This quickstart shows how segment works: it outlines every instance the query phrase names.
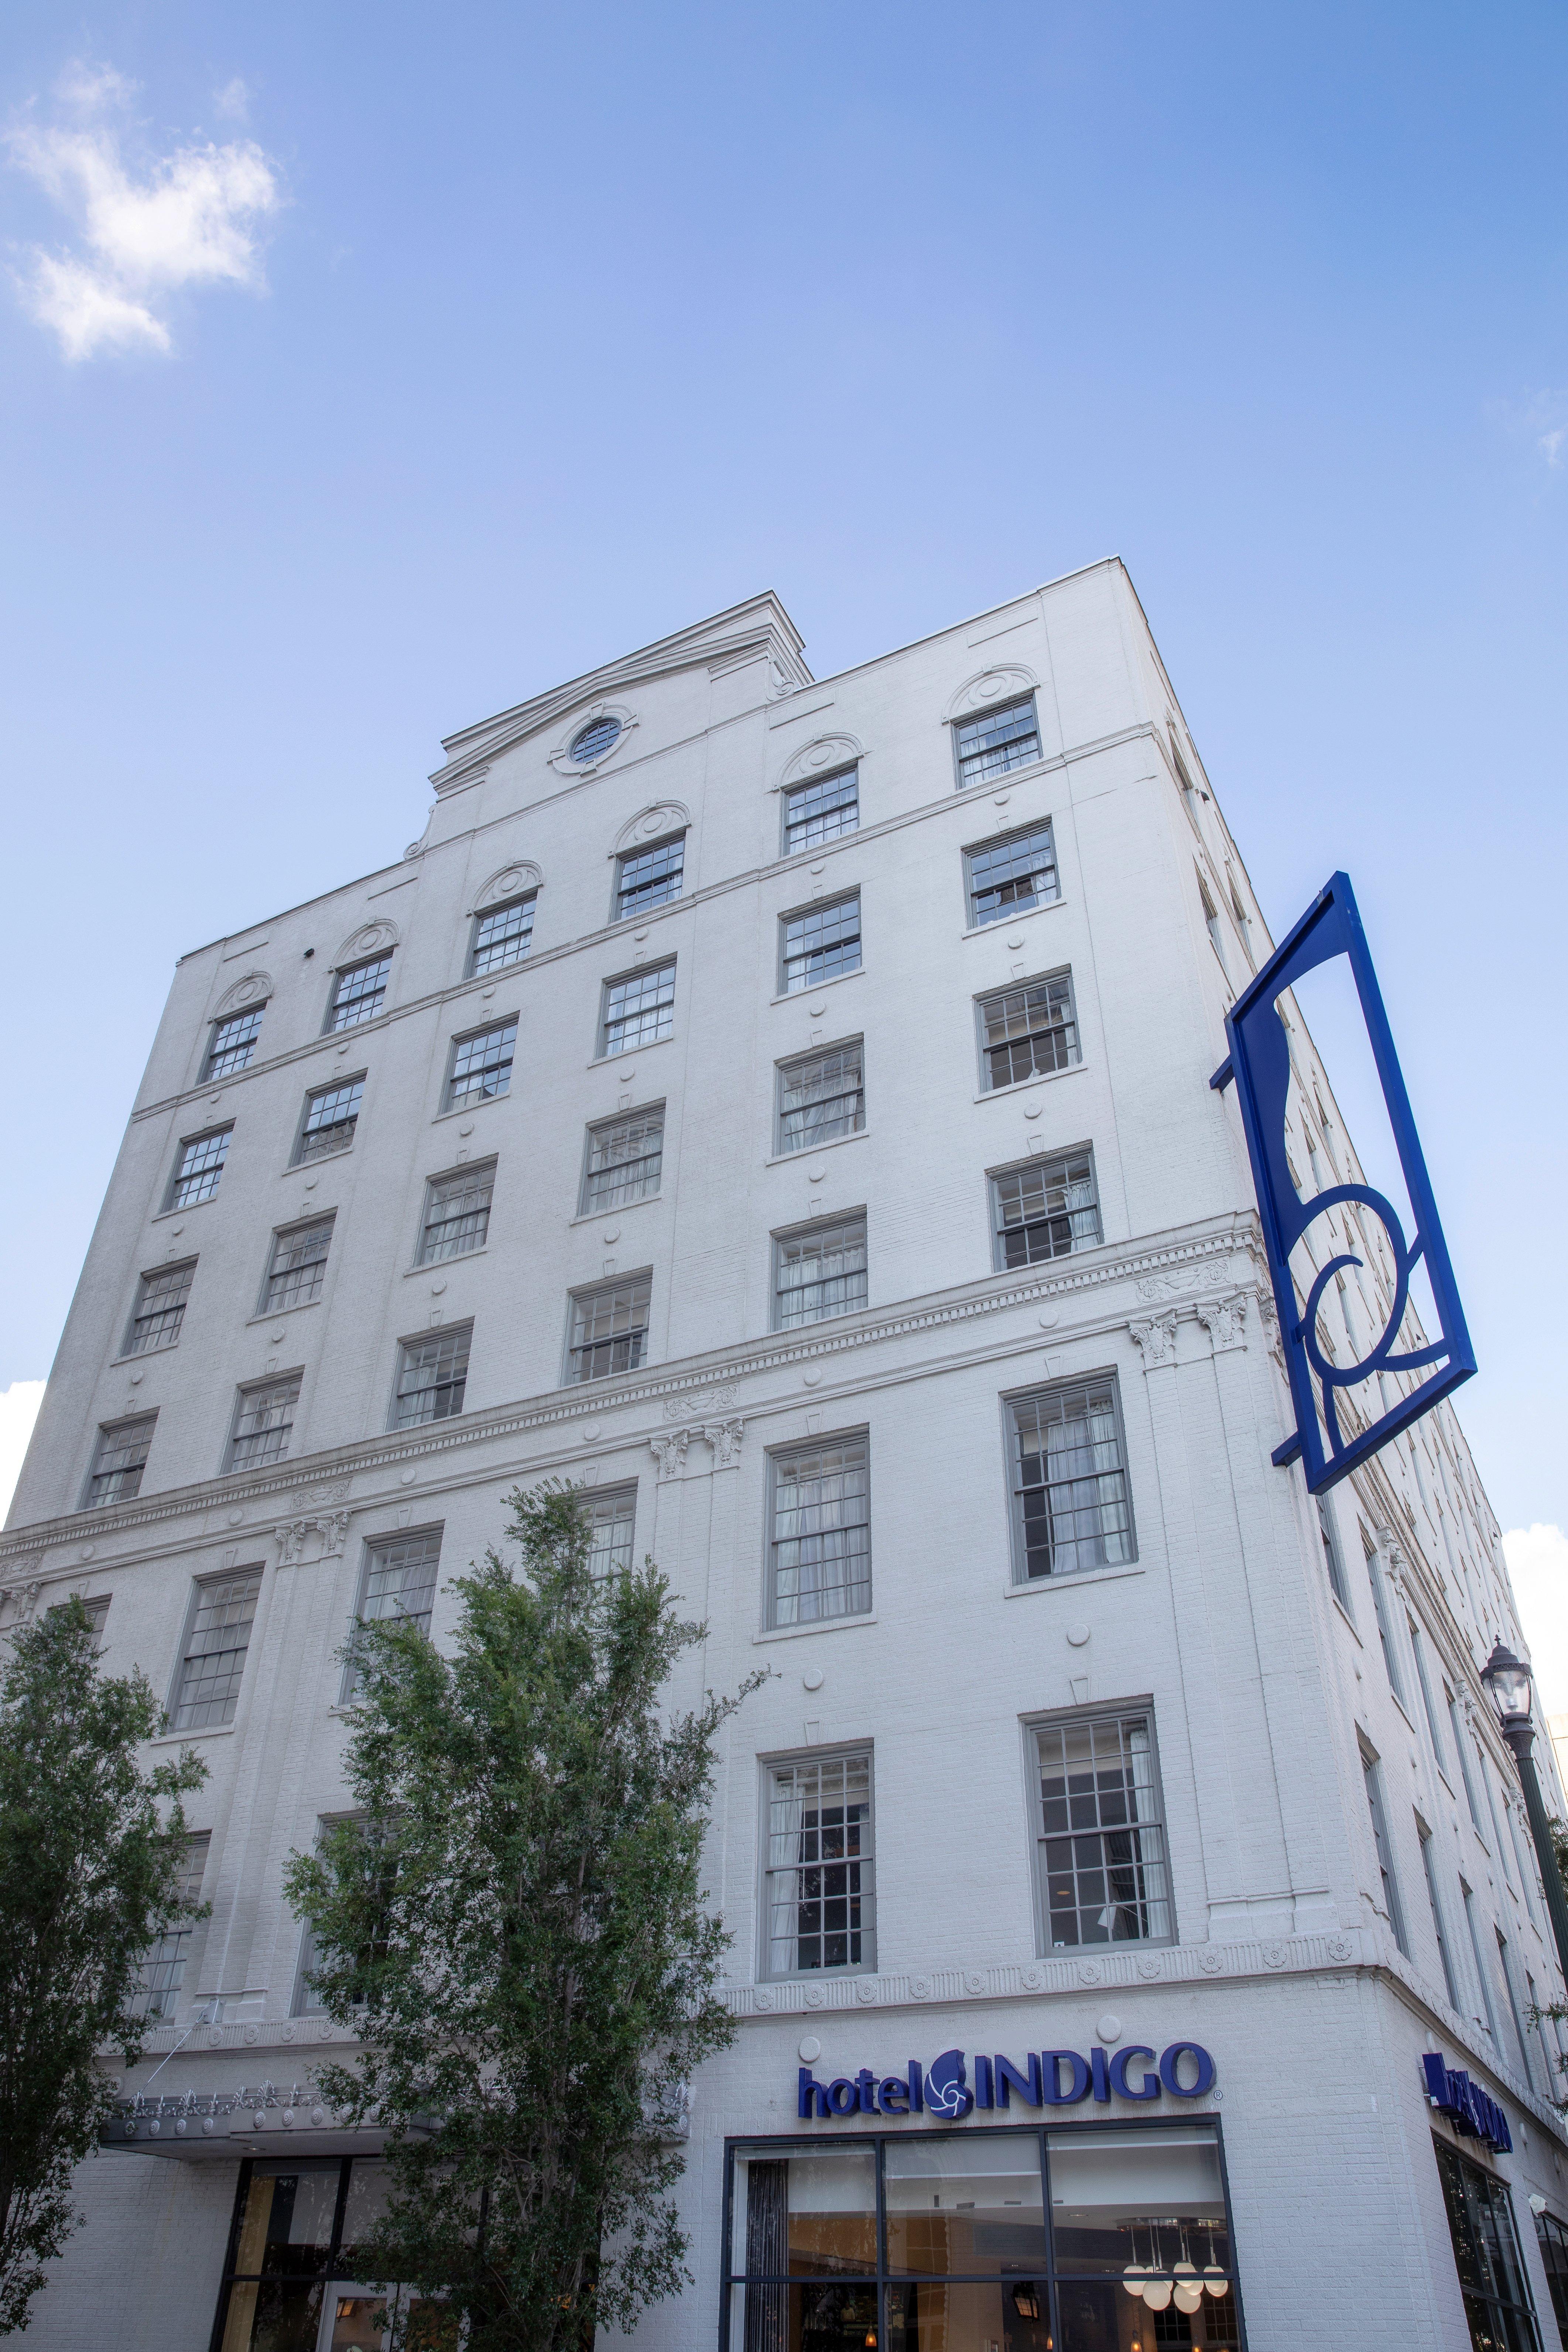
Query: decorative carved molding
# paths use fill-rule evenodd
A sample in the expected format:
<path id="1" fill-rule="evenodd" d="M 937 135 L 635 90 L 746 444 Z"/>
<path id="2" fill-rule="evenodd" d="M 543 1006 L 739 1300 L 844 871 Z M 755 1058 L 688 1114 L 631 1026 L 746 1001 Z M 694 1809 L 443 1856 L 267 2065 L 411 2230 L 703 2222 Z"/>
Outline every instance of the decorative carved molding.
<path id="1" fill-rule="evenodd" d="M 542 874 L 538 865 L 529 859 L 515 859 L 492 875 L 475 897 L 472 911 L 477 913 L 493 905 L 500 904 L 542 887 Z"/>
<path id="2" fill-rule="evenodd" d="M 683 1475 L 690 1433 L 687 1429 L 682 1428 L 656 1435 L 648 1441 L 656 1463 L 658 1478 L 663 1482 L 674 1479 Z"/>
<path id="3" fill-rule="evenodd" d="M 846 732 L 838 731 L 821 735 L 806 743 L 792 754 L 780 773 L 778 788 L 781 790 L 816 776 L 858 764 L 863 757 L 863 749 L 857 738 Z"/>
<path id="4" fill-rule="evenodd" d="M 704 1427 L 702 1433 L 714 1451 L 716 1468 L 728 1468 L 737 1465 L 740 1458 L 745 1424 L 743 1418 L 737 1416 Z"/>
<path id="5" fill-rule="evenodd" d="M 45 1580 L 42 1577 L 16 1582 L 0 1589 L 0 1618 L 5 1619 L 6 1630 L 14 1631 L 32 1621 Z"/>
<path id="6" fill-rule="evenodd" d="M 1213 1351 L 1217 1353 L 1246 1349 L 1245 1327 L 1247 1294 L 1239 1293 L 1227 1299 L 1199 1299 L 1195 1307 L 1197 1318 L 1209 1334 Z"/>
<path id="7" fill-rule="evenodd" d="M 389 919 L 382 918 L 360 926 L 340 946 L 333 961 L 333 970 L 362 961 L 394 948 L 399 943 L 400 934 L 397 925 Z"/>
<path id="8" fill-rule="evenodd" d="M 951 698 L 943 715 L 949 722 L 978 710 L 1019 698 L 1033 691 L 1040 682 L 1036 672 L 1023 665 L 997 665 L 973 675 Z"/>
<path id="9" fill-rule="evenodd" d="M 1175 1364 L 1176 1317 L 1174 1311 L 1142 1321 L 1131 1321 L 1127 1328 L 1134 1343 L 1142 1351 L 1144 1370 L 1146 1373 L 1155 1368 Z"/>
<path id="10" fill-rule="evenodd" d="M 279 1567 L 301 1564 L 305 1559 L 307 1542 L 313 1534 L 321 1538 L 321 1549 L 316 1556 L 317 1559 L 337 1559 L 342 1557 L 351 1514 L 346 1509 L 316 1516 L 305 1516 L 279 1524 L 274 1530 L 279 1548 Z"/>
<path id="11" fill-rule="evenodd" d="M 1173 1300 L 1190 1302 L 1196 1292 L 1223 1287 L 1228 1278 L 1228 1270 L 1222 1266 L 1213 1265 L 1197 1269 L 1187 1277 L 1174 1274 L 1163 1274 L 1141 1277 L 1134 1286 L 1138 1297 L 1152 1304 Z"/>
<path id="12" fill-rule="evenodd" d="M 218 1001 L 214 1017 L 219 1019 L 268 1000 L 275 990 L 271 975 L 256 968 L 235 982 Z"/>
<path id="13" fill-rule="evenodd" d="M 639 723 L 636 714 L 629 706 L 605 700 L 574 709 L 561 737 L 548 756 L 549 765 L 558 772 L 576 780 L 594 776 L 622 754 Z M 601 719 L 614 719 L 620 723 L 620 734 L 597 758 L 582 763 L 571 758 L 570 745 L 589 726 Z"/>
<path id="14" fill-rule="evenodd" d="M 618 856 L 634 848 L 643 841 L 650 841 L 690 828 L 692 821 L 688 809 L 679 802 L 664 801 L 647 804 L 624 824 L 616 835 L 611 855 Z"/>
<path id="15" fill-rule="evenodd" d="M 735 1403 L 737 1392 L 734 1382 L 724 1382 L 665 1401 L 663 1411 L 665 1421 L 694 1420 L 706 1413 L 722 1412 Z"/>

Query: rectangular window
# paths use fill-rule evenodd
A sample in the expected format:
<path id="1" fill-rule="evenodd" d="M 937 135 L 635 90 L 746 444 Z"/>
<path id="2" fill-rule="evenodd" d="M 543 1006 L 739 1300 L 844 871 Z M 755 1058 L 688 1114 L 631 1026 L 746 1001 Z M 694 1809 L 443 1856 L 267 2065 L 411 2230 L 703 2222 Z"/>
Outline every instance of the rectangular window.
<path id="1" fill-rule="evenodd" d="M 994 1261 L 998 1271 L 1023 1267 L 1098 1244 L 1103 1238 L 1092 1152 L 1085 1149 L 1051 1160 L 1040 1159 L 998 1174 L 991 1179 Z"/>
<path id="2" fill-rule="evenodd" d="M 528 953 L 531 942 L 537 892 L 531 892 L 476 915 L 468 964 L 468 977 L 481 976 L 520 961 Z"/>
<path id="3" fill-rule="evenodd" d="M 1539 1930 L 1541 1923 L 1535 1899 L 1536 1873 L 1531 1866 L 1534 1857 L 1531 1844 L 1521 1841 L 1519 1815 L 1504 1791 L 1504 1812 L 1519 1884 L 1523 1894 L 1527 1913 Z"/>
<path id="4" fill-rule="evenodd" d="M 203 1084 L 232 1075 L 249 1065 L 260 1032 L 265 1006 L 236 1013 L 214 1023 L 202 1076 Z"/>
<path id="5" fill-rule="evenodd" d="M 483 1249 L 486 1244 L 496 1164 L 493 1160 L 429 1180 L 416 1264 L 438 1263 Z"/>
<path id="6" fill-rule="evenodd" d="M 174 2015 L 194 1933 L 194 1924 L 170 1929 L 141 1956 L 140 1990 L 129 2004 L 131 2015 L 163 2020 Z M 190 1837 L 178 1890 L 181 1900 L 193 1906 L 198 1905 L 210 1844 L 210 1832 Z"/>
<path id="7" fill-rule="evenodd" d="M 364 1087 L 364 1073 L 308 1093 L 292 1163 L 297 1165 L 348 1149 L 354 1140 Z"/>
<path id="8" fill-rule="evenodd" d="M 1021 1582 L 1081 1570 L 1131 1562 L 1135 1553 L 1117 1387 L 1113 1372 L 1094 1381 L 1046 1389 L 1009 1401 L 1015 1581 Z"/>
<path id="9" fill-rule="evenodd" d="M 683 889 L 685 831 L 621 856 L 617 860 L 614 920 L 625 920 L 679 898 Z"/>
<path id="10" fill-rule="evenodd" d="M 1347 1615 L 1352 1615 L 1338 1536 L 1330 1507 L 1322 1496 L 1314 1497 L 1319 1531 L 1323 1551 L 1325 1567 L 1332 1591 Z"/>
<path id="11" fill-rule="evenodd" d="M 1476 1745 L 1477 1767 L 1486 1798 L 1491 1830 L 1491 1849 L 1497 1857 L 1505 1883 L 1511 1885 L 1507 1853 L 1500 1832 L 1491 1780 L 1479 1739 Z"/>
<path id="12" fill-rule="evenodd" d="M 345 1031 L 375 1018 L 382 1010 L 389 980 L 392 951 L 337 972 L 324 1034 Z"/>
<path id="13" fill-rule="evenodd" d="M 1484 2017 L 1477 2020 L 1477 2023 L 1484 2023 L 1490 2034 L 1497 2052 L 1500 2054 L 1503 2046 L 1499 2030 L 1490 1977 L 1484 1964 L 1472 1891 L 1462 1878 L 1459 1882 L 1462 1900 L 1472 1958 L 1483 2005 Z"/>
<path id="14" fill-rule="evenodd" d="M 637 1369 L 645 1360 L 651 1300 L 651 1274 L 642 1274 L 572 1295 L 567 1383 L 591 1381 Z"/>
<path id="15" fill-rule="evenodd" d="M 775 1628 L 867 1612 L 872 1600 L 869 1503 L 868 1445 L 864 1436 L 829 1441 L 771 1456 L 768 1623 Z"/>
<path id="16" fill-rule="evenodd" d="M 964 851 L 969 924 L 976 929 L 1055 900 L 1061 896 L 1051 822 L 1047 821 Z"/>
<path id="17" fill-rule="evenodd" d="M 1035 1730 L 1040 1810 L 1036 1835 L 1044 1949 L 1052 1952 L 1112 1942 L 1168 1939 L 1174 1931 L 1151 1715 L 1140 1713 L 1061 1720 Z"/>
<path id="18" fill-rule="evenodd" d="M 1444 1925 L 1432 1853 L 1432 1832 L 1416 1815 L 1416 1824 L 1433 1927 L 1448 1997 L 1454 2009 L 1462 2013 L 1460 1999 Z"/>
<path id="19" fill-rule="evenodd" d="M 1452 1692 L 1445 1683 L 1444 1694 L 1455 1753 L 1458 1759 L 1472 1824 L 1478 1834 L 1481 1834 L 1481 1824 L 1458 1703 Z"/>
<path id="20" fill-rule="evenodd" d="M 871 1754 L 867 1752 L 810 1759 L 772 1767 L 768 1774 L 765 1906 L 767 1976 L 779 1978 L 832 1969 L 875 1969 L 874 1880 Z"/>
<path id="21" fill-rule="evenodd" d="M 991 709 L 956 725 L 955 731 L 959 790 L 987 782 L 1041 756 L 1034 698 L 1032 695 Z"/>
<path id="22" fill-rule="evenodd" d="M 451 1067 L 443 1107 L 445 1111 L 460 1109 L 505 1096 L 509 1092 L 517 1025 L 517 1016 L 453 1040 Z"/>
<path id="23" fill-rule="evenodd" d="M 1386 1827 L 1377 1759 L 1362 1749 L 1363 1772 L 1384 1903 L 1395 1939 L 1401 1952 L 1409 1958 L 1409 1949 L 1394 1873 L 1391 1848 Z"/>
<path id="24" fill-rule="evenodd" d="M 859 891 L 780 919 L 780 987 L 783 993 L 802 992 L 861 968 L 861 913 Z"/>
<path id="25" fill-rule="evenodd" d="M 218 1188 L 233 1131 L 232 1124 L 183 1140 L 165 1204 L 166 1211 L 187 1209 L 211 1198 Z"/>
<path id="26" fill-rule="evenodd" d="M 1539 2253 L 1546 2278 L 1561 2344 L 1568 2351 L 1568 2230 L 1553 2214 L 1543 2210 L 1534 2215 Z"/>
<path id="27" fill-rule="evenodd" d="M 1515 2225 L 1511 2200 L 1507 2185 L 1459 2155 L 1450 2145 L 1434 2138 L 1434 2150 L 1442 2184 L 1455 2258 L 1473 2352 L 1537 2352 L 1539 2343 L 1532 2302 Z"/>
<path id="28" fill-rule="evenodd" d="M 1406 1612 L 1407 1633 L 1435 1760 L 1440 1770 L 1444 1763 L 1444 1751 L 1420 1634 L 1414 1619 Z"/>
<path id="29" fill-rule="evenodd" d="M 286 1457 L 302 1385 L 302 1372 L 297 1371 L 239 1390 L 225 1468 L 229 1472 L 256 1468 Z"/>
<path id="30" fill-rule="evenodd" d="M 667 1038 L 673 1034 L 675 961 L 673 958 L 658 965 L 642 969 L 622 978 L 605 982 L 600 1047 L 601 1058 L 616 1056 Z"/>
<path id="31" fill-rule="evenodd" d="M 463 1413 L 473 1325 L 465 1323 L 400 1343 L 397 1382 L 391 1424 L 394 1429 L 419 1426 Z"/>
<path id="32" fill-rule="evenodd" d="M 636 1489 L 633 1486 L 592 1495 L 587 1504 L 591 1530 L 589 1566 L 594 1579 L 630 1572 L 632 1567 Z"/>
<path id="33" fill-rule="evenodd" d="M 859 1040 L 800 1057 L 778 1066 L 777 1153 L 782 1155 L 813 1148 L 863 1130 L 865 1125 L 862 1044 Z"/>
<path id="34" fill-rule="evenodd" d="M 1071 973 L 1064 971 L 979 1000 L 982 1090 L 992 1090 L 1068 1068 L 1081 1060 Z"/>
<path id="35" fill-rule="evenodd" d="M 587 1150 L 579 1214 L 587 1215 L 627 1205 L 658 1193 L 661 1185 L 664 1106 L 661 1104 L 651 1108 L 591 1126 L 587 1133 Z"/>
<path id="36" fill-rule="evenodd" d="M 309 1223 L 277 1232 L 274 1235 L 272 1252 L 258 1313 L 270 1314 L 317 1301 L 321 1294 L 335 1218 L 330 1214 Z"/>
<path id="37" fill-rule="evenodd" d="M 179 1338 L 197 1260 L 193 1259 L 142 1274 L 122 1351 L 126 1355 L 144 1354 L 174 1346 Z"/>
<path id="38" fill-rule="evenodd" d="M 774 1239 L 774 1329 L 788 1329 L 857 1310 L 867 1304 L 866 1219 L 862 1213 Z"/>
<path id="39" fill-rule="evenodd" d="M 256 1567 L 198 1582 L 170 1713 L 172 1731 L 182 1732 L 224 1727 L 234 1721 L 263 1571 Z"/>
<path id="40" fill-rule="evenodd" d="M 1386 1601 L 1384 1580 L 1376 1556 L 1372 1550 L 1364 1550 L 1366 1571 L 1371 1590 L 1379 1640 L 1389 1685 L 1396 1700 L 1404 1706 L 1406 1699 Z"/>
<path id="41" fill-rule="evenodd" d="M 1500 1969 L 1505 1991 L 1523 2080 L 1532 2090 L 1536 2088 L 1531 2058 L 1520 1991 L 1515 1974 L 1512 1952 L 1507 1938 L 1494 1927 Z"/>
<path id="42" fill-rule="evenodd" d="M 134 1497 L 139 1492 L 157 1416 L 155 1412 L 100 1427 L 82 1507 L 93 1509 Z"/>
<path id="43" fill-rule="evenodd" d="M 791 787 L 783 795 L 784 854 L 789 856 L 859 829 L 858 768 L 852 767 Z"/>
<path id="44" fill-rule="evenodd" d="M 1220 919 L 1207 887 L 1199 876 L 1198 886 L 1206 926 L 1214 951 L 1228 980 L 1228 973 Z"/>
<path id="45" fill-rule="evenodd" d="M 81 1604 L 87 1613 L 95 1643 L 101 1649 L 103 1633 L 110 1604 L 111 1595 L 101 1595 L 89 1600 L 83 1599 Z M 49 1604 L 47 1614 L 55 1614 L 70 1604 L 67 1601 Z"/>
<path id="46" fill-rule="evenodd" d="M 420 1632 L 428 1633 L 439 1563 L 443 1529 L 439 1527 L 410 1534 L 375 1539 L 366 1545 L 354 1625 L 393 1620 L 413 1623 Z M 341 1703 L 351 1702 L 359 1684 L 359 1670 L 351 1647 L 344 1676 Z"/>

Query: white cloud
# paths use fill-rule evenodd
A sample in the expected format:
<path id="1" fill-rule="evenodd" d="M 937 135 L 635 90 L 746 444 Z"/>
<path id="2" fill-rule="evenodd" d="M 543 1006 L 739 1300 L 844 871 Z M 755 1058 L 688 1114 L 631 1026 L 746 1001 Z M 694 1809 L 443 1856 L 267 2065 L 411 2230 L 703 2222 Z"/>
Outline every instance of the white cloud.
<path id="1" fill-rule="evenodd" d="M 235 121 L 244 121 L 248 118 L 249 96 L 247 87 L 242 79 L 235 77 L 214 93 L 214 103 L 219 114 Z"/>
<path id="2" fill-rule="evenodd" d="M 263 291 L 259 243 L 264 225 L 283 202 L 276 166 L 253 141 L 187 145 L 147 161 L 140 173 L 124 160 L 121 131 L 133 88 L 110 67 L 69 68 L 57 93 L 75 122 L 22 122 L 7 135 L 12 163 L 27 173 L 73 223 L 77 247 L 55 253 L 32 247 L 22 289 L 34 316 L 54 331 L 68 361 L 139 344 L 165 352 L 172 346 L 167 313 L 172 297 L 187 289 L 223 283 Z"/>
<path id="3" fill-rule="evenodd" d="M 1564 440 L 1568 438 L 1568 428 L 1556 427 L 1539 436 L 1539 445 L 1545 455 L 1548 465 L 1554 468 L 1561 468 L 1562 462 L 1561 453 Z"/>
<path id="4" fill-rule="evenodd" d="M 46 1386 L 44 1380 L 15 1381 L 0 1394 L 0 1521 L 7 1512 Z"/>
<path id="5" fill-rule="evenodd" d="M 1568 1713 L 1568 1535 L 1556 1526 L 1538 1523 L 1503 1534 L 1502 1543 L 1536 1681 L 1539 1706 L 1543 1714 Z"/>

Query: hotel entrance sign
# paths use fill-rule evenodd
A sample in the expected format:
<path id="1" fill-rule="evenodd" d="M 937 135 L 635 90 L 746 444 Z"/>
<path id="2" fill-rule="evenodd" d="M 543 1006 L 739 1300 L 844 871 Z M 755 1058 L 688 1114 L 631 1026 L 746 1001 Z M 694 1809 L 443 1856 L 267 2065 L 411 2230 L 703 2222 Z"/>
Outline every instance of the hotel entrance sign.
<path id="1" fill-rule="evenodd" d="M 1281 1465 L 1301 1456 L 1310 1491 L 1322 1494 L 1473 1374 L 1476 1363 L 1393 1041 L 1349 877 L 1336 872 L 1270 958 L 1237 998 L 1226 1019 L 1230 1055 L 1209 1082 L 1218 1090 L 1236 1082 L 1298 1428 L 1272 1457 Z M 1407 1241 L 1399 1214 L 1385 1196 L 1365 1183 L 1332 1185 L 1303 1199 L 1293 1178 L 1284 1139 L 1291 1074 L 1291 1043 L 1277 1001 L 1291 985 L 1343 953 L 1349 961 L 1415 1223 Z M 1319 1318 L 1326 1292 L 1346 1272 L 1365 1272 L 1357 1295 L 1380 1303 L 1383 1328 L 1355 1361 L 1339 1361 Z M 1438 1321 L 1436 1335 L 1416 1328 L 1409 1286 L 1417 1267 L 1424 1267 Z M 1346 1391 L 1361 1389 L 1360 1407 L 1346 1406 Z M 1291 1255 L 1303 1245 L 1293 1274 Z"/>

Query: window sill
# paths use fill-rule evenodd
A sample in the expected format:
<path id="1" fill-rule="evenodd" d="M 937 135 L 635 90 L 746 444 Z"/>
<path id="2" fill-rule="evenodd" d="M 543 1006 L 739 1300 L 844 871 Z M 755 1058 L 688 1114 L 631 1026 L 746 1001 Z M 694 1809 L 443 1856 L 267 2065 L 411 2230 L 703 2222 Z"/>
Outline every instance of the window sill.
<path id="1" fill-rule="evenodd" d="M 809 1623 L 779 1628 L 755 1634 L 751 1638 L 754 1645 L 871 1625 L 879 1621 L 873 1612 L 816 1621 Z"/>
<path id="2" fill-rule="evenodd" d="M 1046 772 L 1054 763 L 1043 756 L 1033 761 L 1023 762 L 994 777 L 978 779 L 967 784 L 960 779 L 955 782 L 955 792 L 959 796 L 973 798 L 988 793 L 1009 791 L 1018 782 L 1030 780 Z"/>
<path id="3" fill-rule="evenodd" d="M 1082 1058 L 1064 1069 L 1048 1073 L 1039 1073 L 1028 1079 L 1012 1082 L 1006 1086 L 978 1093 L 972 1098 L 978 1104 L 1000 1097 L 1016 1097 L 1034 1087 L 1056 1083 L 1081 1073 L 1090 1066 Z"/>
<path id="4" fill-rule="evenodd" d="M 160 1355 L 174 1351 L 179 1344 L 177 1339 L 158 1348 L 135 1351 L 117 1356 L 110 1360 L 110 1369 L 133 1363 L 145 1363 Z"/>
<path id="5" fill-rule="evenodd" d="M 1094 1570 L 1071 1570 L 1060 1575 L 1030 1580 L 1026 1582 L 1010 1581 L 1004 1589 L 1004 1598 L 1010 1600 L 1035 1595 L 1047 1591 L 1078 1590 L 1089 1584 L 1141 1575 L 1146 1572 L 1142 1563 L 1136 1561 Z"/>
<path id="6" fill-rule="evenodd" d="M 777 993 L 769 1001 L 774 1004 L 797 1003 L 821 993 L 822 990 L 842 984 L 862 976 L 865 969 L 862 963 L 852 971 L 836 974 L 831 978 L 797 990 Z"/>
<path id="7" fill-rule="evenodd" d="M 481 1257 L 488 1254 L 487 1244 L 476 1250 L 458 1254 L 453 1257 L 420 1264 L 404 1270 L 403 1279 L 419 1276 L 440 1278 L 446 1268 L 466 1263 L 471 1259 Z"/>
<path id="8" fill-rule="evenodd" d="M 149 1746 L 171 1746 L 186 1744 L 193 1740 L 233 1736 L 236 1726 L 231 1725 L 157 1735 L 148 1742 Z"/>
<path id="9" fill-rule="evenodd" d="M 961 935 L 967 940 L 978 939 L 992 936 L 1006 929 L 1011 923 L 1027 921 L 1056 911 L 1067 903 L 1062 896 L 1059 896 L 1026 908 L 1010 910 L 1007 915 L 998 917 L 985 924 L 970 924 Z"/>
<path id="10" fill-rule="evenodd" d="M 628 1212 L 658 1203 L 664 1197 L 661 1191 L 643 1196 L 636 1201 L 615 1207 L 584 1213 L 569 1219 L 569 1228 L 602 1221 L 607 1218 L 619 1216 Z"/>
<path id="11" fill-rule="evenodd" d="M 455 1118 L 465 1117 L 471 1118 L 477 1112 L 510 1099 L 509 1086 L 505 1093 L 485 1097 L 468 1104 L 460 1106 L 434 1115 L 431 1124 L 441 1124 Z"/>
<path id="12" fill-rule="evenodd" d="M 333 1163 L 350 1155 L 354 1147 L 351 1141 L 330 1151 L 313 1155 L 309 1158 L 292 1161 L 279 1173 L 283 1179 L 295 1179 L 320 1167 Z"/>
<path id="13" fill-rule="evenodd" d="M 601 1055 L 591 1058 L 587 1067 L 592 1069 L 615 1066 L 622 1062 L 634 1063 L 643 1053 L 656 1050 L 665 1045 L 674 1042 L 674 1034 L 673 1030 L 667 1036 L 632 1046 L 614 1055 Z"/>
<path id="14" fill-rule="evenodd" d="M 153 1223 L 164 1222 L 172 1218 L 191 1215 L 210 1205 L 216 1197 L 216 1192 L 206 1199 L 182 1208 L 170 1208 L 155 1213 L 149 1221 Z"/>
<path id="15" fill-rule="evenodd" d="M 763 1162 L 768 1167 L 798 1164 L 812 1158 L 819 1152 L 829 1150 L 864 1139 L 871 1131 L 868 1127 L 863 1127 L 847 1135 L 835 1138 L 827 1142 L 804 1145 L 789 1152 L 776 1154 Z"/>
<path id="16" fill-rule="evenodd" d="M 1359 1646 L 1364 1646 L 1360 1633 L 1354 1619 L 1345 1606 L 1333 1591 L 1331 1587 L 1330 1594 L 1331 1603 L 1340 1615 Z"/>
<path id="17" fill-rule="evenodd" d="M 321 1307 L 323 1301 L 319 1297 L 311 1300 L 300 1301 L 246 1318 L 246 1328 L 256 1325 L 273 1322 L 284 1316 Z"/>

